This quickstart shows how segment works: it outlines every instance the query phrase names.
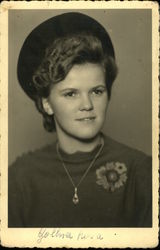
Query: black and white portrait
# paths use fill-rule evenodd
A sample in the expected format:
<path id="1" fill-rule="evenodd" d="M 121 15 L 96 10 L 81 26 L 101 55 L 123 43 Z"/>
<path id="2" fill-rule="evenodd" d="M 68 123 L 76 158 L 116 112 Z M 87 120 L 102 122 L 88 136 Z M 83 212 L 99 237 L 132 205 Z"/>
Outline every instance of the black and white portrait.
<path id="1" fill-rule="evenodd" d="M 152 52 L 152 9 L 120 9 L 116 8 L 108 9 L 80 9 L 12 9 L 8 11 L 8 147 L 8 228 L 107 228 L 153 228 L 153 188 L 152 113 L 152 81 L 153 77 Z"/>

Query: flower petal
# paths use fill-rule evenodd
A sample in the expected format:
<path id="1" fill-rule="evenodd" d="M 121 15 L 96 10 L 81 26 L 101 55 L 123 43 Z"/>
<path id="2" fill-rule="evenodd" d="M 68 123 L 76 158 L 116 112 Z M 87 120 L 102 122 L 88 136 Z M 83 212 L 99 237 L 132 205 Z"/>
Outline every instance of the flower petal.
<path id="1" fill-rule="evenodd" d="M 127 169 L 124 163 L 116 162 L 115 165 L 115 170 L 120 174 L 121 174 L 127 171 Z"/>
<path id="2" fill-rule="evenodd" d="M 101 166 L 100 168 L 96 170 L 97 179 L 98 178 L 100 178 L 104 176 L 105 172 L 106 171 L 104 166 Z"/>
<path id="3" fill-rule="evenodd" d="M 115 168 L 115 166 L 113 162 L 109 163 L 106 163 L 106 170 L 111 170 Z"/>

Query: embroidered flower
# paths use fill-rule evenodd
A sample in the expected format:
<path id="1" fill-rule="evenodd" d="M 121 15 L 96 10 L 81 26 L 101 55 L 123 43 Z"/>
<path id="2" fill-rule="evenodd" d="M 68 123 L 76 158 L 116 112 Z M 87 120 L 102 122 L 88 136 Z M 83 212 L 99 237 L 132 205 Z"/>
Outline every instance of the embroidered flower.
<path id="1" fill-rule="evenodd" d="M 99 185 L 102 185 L 107 191 L 111 191 L 112 192 L 124 185 L 127 179 L 127 173 L 126 175 L 127 169 L 124 163 L 116 162 L 109 162 L 111 163 L 106 163 L 106 165 L 105 166 L 101 166 L 100 168 L 96 170 L 97 179 L 96 183 Z"/>

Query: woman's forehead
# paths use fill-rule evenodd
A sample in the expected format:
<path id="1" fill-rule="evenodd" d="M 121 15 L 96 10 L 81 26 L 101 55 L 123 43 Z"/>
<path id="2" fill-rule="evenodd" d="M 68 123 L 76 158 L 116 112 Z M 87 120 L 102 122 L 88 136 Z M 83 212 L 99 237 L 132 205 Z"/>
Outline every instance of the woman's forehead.
<path id="1" fill-rule="evenodd" d="M 56 85 L 58 89 L 65 88 L 81 88 L 85 87 L 90 88 L 95 87 L 98 85 L 105 85 L 105 73 L 103 68 L 104 67 L 99 64 L 87 63 L 79 65 L 74 65 L 67 75 L 65 79 L 57 84 Z"/>

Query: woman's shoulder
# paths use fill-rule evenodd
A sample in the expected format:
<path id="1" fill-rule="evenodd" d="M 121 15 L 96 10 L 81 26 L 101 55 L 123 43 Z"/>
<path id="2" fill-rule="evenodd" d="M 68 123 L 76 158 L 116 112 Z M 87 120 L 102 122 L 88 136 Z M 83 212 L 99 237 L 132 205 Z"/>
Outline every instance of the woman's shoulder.
<path id="1" fill-rule="evenodd" d="M 152 157 L 149 155 L 148 155 L 142 151 L 138 149 L 133 148 L 112 138 L 106 135 L 104 135 L 105 145 L 105 149 L 108 153 L 112 155 L 112 154 L 116 157 L 124 157 L 130 159 L 131 159 L 137 162 L 146 161 L 146 160 L 151 161 Z"/>
<path id="2" fill-rule="evenodd" d="M 24 175 L 28 173 L 26 172 L 30 172 L 42 168 L 51 162 L 51 160 L 54 160 L 55 154 L 55 143 L 51 144 L 49 144 L 42 147 L 38 149 L 24 153 L 16 158 L 14 162 L 9 166 L 9 174 L 11 174 L 16 171 L 17 174 Z"/>
<path id="3" fill-rule="evenodd" d="M 145 179 L 149 181 L 150 180 L 151 182 L 152 176 L 152 157 L 139 150 L 126 145 L 115 140 L 110 137 L 105 135 L 104 137 L 105 139 L 105 146 L 104 153 L 108 156 L 109 162 L 119 162 L 125 164 L 126 167 L 128 171 L 131 175 L 136 177 L 137 181 L 141 182 Z"/>

